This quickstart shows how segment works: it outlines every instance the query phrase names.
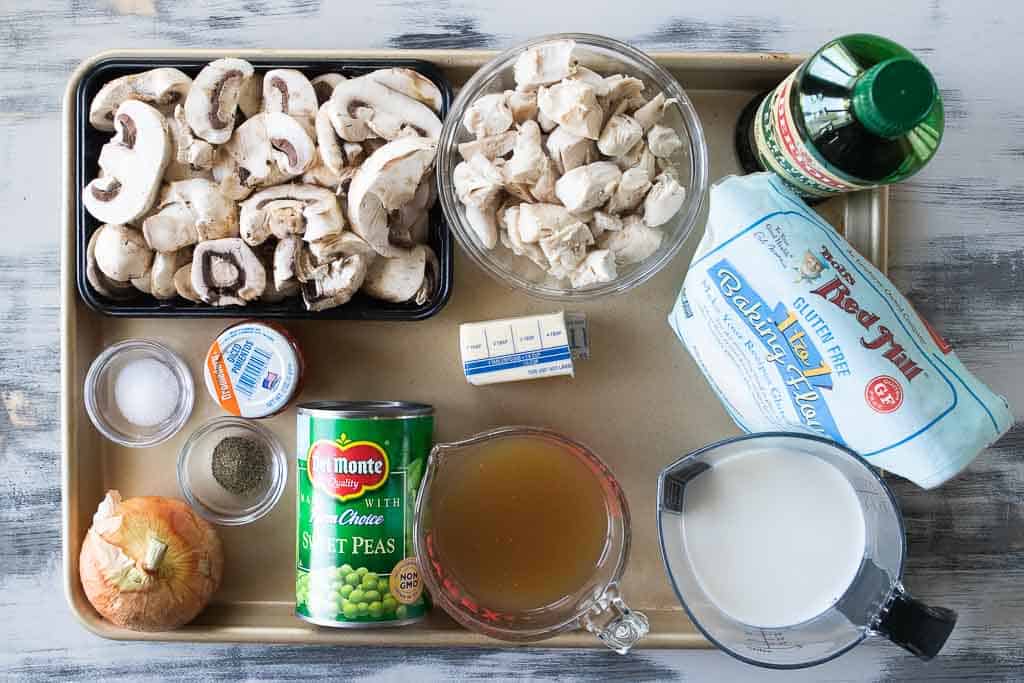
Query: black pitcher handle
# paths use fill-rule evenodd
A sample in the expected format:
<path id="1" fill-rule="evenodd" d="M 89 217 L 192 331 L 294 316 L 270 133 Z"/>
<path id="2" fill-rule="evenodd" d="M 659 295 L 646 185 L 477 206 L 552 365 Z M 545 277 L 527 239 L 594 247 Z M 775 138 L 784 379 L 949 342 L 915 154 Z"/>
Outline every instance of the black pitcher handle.
<path id="1" fill-rule="evenodd" d="M 925 661 L 932 659 L 942 648 L 953 630 L 957 620 L 957 612 L 947 608 L 930 606 L 914 598 L 907 593 L 901 584 L 897 584 L 888 603 L 879 616 L 873 630 Z"/>

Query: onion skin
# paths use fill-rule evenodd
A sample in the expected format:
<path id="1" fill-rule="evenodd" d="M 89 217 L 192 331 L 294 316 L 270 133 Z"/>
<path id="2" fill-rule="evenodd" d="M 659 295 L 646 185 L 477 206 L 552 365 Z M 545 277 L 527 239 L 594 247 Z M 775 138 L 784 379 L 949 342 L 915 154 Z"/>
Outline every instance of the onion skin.
<path id="1" fill-rule="evenodd" d="M 84 591 L 91 604 L 105 619 L 119 626 L 138 631 L 162 631 L 177 628 L 191 621 L 201 612 L 221 583 L 223 568 L 223 550 L 216 530 L 182 501 L 163 497 L 137 497 L 122 501 L 118 491 L 109 491 L 94 516 L 93 525 L 87 533 L 80 555 L 79 570 Z"/>

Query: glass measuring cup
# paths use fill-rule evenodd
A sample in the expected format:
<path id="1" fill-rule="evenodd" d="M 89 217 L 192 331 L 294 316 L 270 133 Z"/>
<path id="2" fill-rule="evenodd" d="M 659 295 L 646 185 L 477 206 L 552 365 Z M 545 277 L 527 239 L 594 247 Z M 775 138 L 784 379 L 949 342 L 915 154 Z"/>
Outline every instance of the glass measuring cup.
<path id="1" fill-rule="evenodd" d="M 586 447 L 553 431 L 531 427 L 505 427 L 481 433 L 461 441 L 434 446 L 429 457 L 426 473 L 418 494 L 414 527 L 415 546 L 425 583 L 434 601 L 462 626 L 493 638 L 524 642 L 543 640 L 564 631 L 583 627 L 593 633 L 612 650 L 624 654 L 649 631 L 647 618 L 641 613 L 630 610 L 621 597 L 618 583 L 623 575 L 630 547 L 630 515 L 622 489 L 605 464 Z M 524 439 L 545 448 L 554 448 L 577 461 L 594 477 L 593 485 L 599 487 L 607 522 L 606 539 L 590 577 L 562 599 L 540 608 L 520 610 L 501 609 L 474 594 L 459 576 L 459 568 L 450 565 L 439 543 L 435 520 L 441 516 L 438 507 L 452 481 L 450 472 L 468 463 L 465 459 L 483 459 L 486 448 L 503 439 Z M 560 519 L 551 522 L 565 525 L 571 535 L 572 520 Z M 587 485 L 586 481 L 576 481 L 575 486 Z M 567 488 L 575 482 L 566 482 Z"/>
<path id="2" fill-rule="evenodd" d="M 906 547 L 902 517 L 888 487 L 868 464 L 854 452 L 826 439 L 797 433 L 764 433 L 746 435 L 711 444 L 677 460 L 662 471 L 658 484 L 658 522 L 662 556 L 675 592 L 691 620 L 714 645 L 740 660 L 760 666 L 783 669 L 812 666 L 836 658 L 873 634 L 881 635 L 925 660 L 937 655 L 956 623 L 956 613 L 948 609 L 928 606 L 908 595 L 901 583 Z M 781 449 L 813 456 L 834 467 L 851 486 L 860 506 L 864 524 L 864 548 L 858 571 L 844 593 L 829 607 L 812 618 L 786 627 L 759 627 L 740 622 L 719 607 L 699 579 L 690 557 L 681 525 L 687 486 L 729 458 L 762 449 Z"/>

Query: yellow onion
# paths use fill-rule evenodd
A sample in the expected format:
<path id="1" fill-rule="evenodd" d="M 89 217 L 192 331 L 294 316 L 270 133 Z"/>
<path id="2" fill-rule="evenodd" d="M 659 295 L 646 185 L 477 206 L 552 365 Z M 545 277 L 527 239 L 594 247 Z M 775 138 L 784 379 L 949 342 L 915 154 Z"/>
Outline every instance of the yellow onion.
<path id="1" fill-rule="evenodd" d="M 223 554 L 221 543 L 214 528 L 182 501 L 163 497 L 139 497 L 123 500 L 117 490 L 110 490 L 100 504 L 82 547 L 79 566 L 81 579 L 86 596 L 94 607 L 103 617 L 117 625 L 138 631 L 160 631 L 176 628 L 189 622 L 201 612 L 219 586 L 222 578 Z"/>

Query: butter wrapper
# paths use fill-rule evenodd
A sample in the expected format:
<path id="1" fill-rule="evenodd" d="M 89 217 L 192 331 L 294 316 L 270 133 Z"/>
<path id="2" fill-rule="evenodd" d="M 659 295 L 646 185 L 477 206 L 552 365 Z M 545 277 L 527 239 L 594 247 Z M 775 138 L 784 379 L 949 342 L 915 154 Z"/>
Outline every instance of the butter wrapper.
<path id="1" fill-rule="evenodd" d="M 589 357 L 589 344 L 585 319 L 582 314 L 557 313 L 460 324 L 460 346 L 464 372 L 468 382 L 474 386 L 558 376 L 574 376 L 573 359 Z"/>

